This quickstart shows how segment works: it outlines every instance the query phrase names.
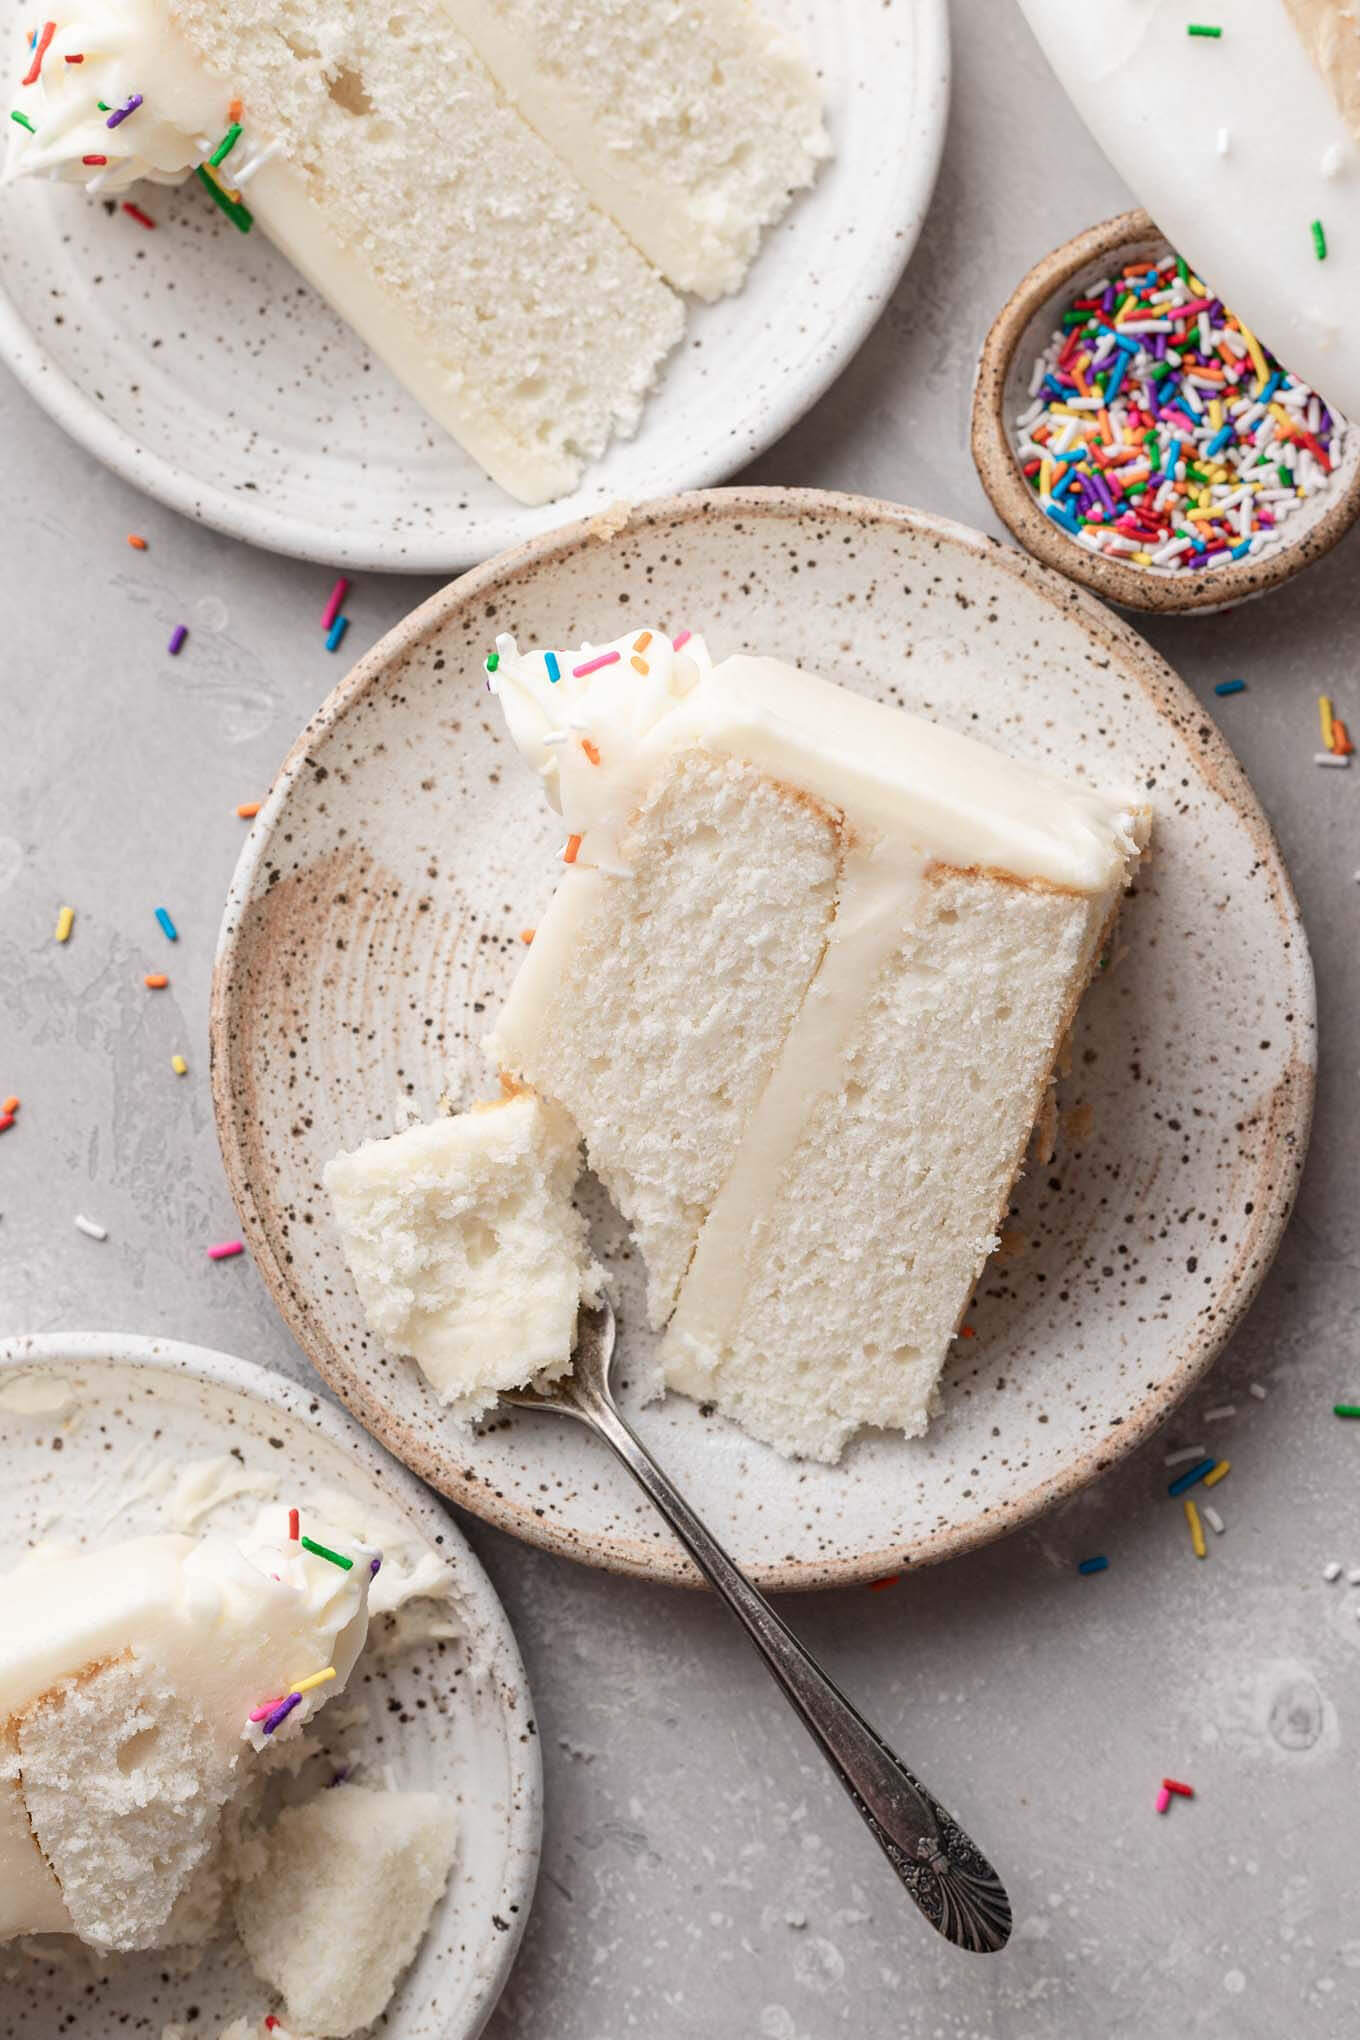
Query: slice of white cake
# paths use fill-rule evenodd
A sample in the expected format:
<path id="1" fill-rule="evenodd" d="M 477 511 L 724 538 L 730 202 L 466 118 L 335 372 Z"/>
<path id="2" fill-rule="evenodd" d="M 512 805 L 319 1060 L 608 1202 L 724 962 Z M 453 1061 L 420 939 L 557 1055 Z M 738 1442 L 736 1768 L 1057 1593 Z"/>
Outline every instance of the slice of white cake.
<path id="1" fill-rule="evenodd" d="M 54 172 L 111 193 L 144 178 L 174 184 L 197 170 L 236 225 L 257 222 L 438 421 L 513 495 L 536 504 L 566 492 L 614 433 L 631 433 L 663 359 L 682 334 L 681 302 L 506 99 L 441 0 L 407 0 L 395 11 L 346 0 L 321 8 L 312 0 L 91 0 L 76 11 L 55 9 L 55 33 L 25 59 L 11 134 L 9 174 Z"/>
<path id="2" fill-rule="evenodd" d="M 347 1784 L 285 1811 L 249 1854 L 249 1873 L 235 1896 L 237 1930 L 250 1962 L 260 1978 L 282 1993 L 289 2022 L 317 2040 L 350 2035 L 380 2017 L 420 1945 L 457 1854 L 458 1814 L 455 1803 L 435 1793 L 372 1790 Z"/>
<path id="3" fill-rule="evenodd" d="M 330 1161 L 324 1173 L 343 1247 L 370 1328 L 392 1352 L 414 1359 L 445 1402 L 466 1418 L 492 1406 L 500 1390 L 553 1379 L 569 1368 L 579 1303 L 599 1297 L 600 1272 L 590 1258 L 585 1222 L 570 1200 L 579 1165 L 579 1135 L 561 1109 L 521 1090 L 494 1102 L 369 1142 Z"/>
<path id="4" fill-rule="evenodd" d="M 286 1510 L 270 1509 L 245 1539 L 167 1535 L 128 1540 L 96 1553 L 28 1560 L 4 1579 L 0 1601 L 0 1941 L 25 1933 L 66 1931 L 105 1951 L 147 1948 L 202 1935 L 214 1922 L 204 1901 L 223 1808 L 256 1773 L 255 1754 L 297 1737 L 316 1709 L 344 1686 L 366 1634 L 368 1587 L 378 1552 L 349 1542 L 331 1558 L 309 1551 L 290 1535 Z M 318 1521 L 313 1541 L 334 1552 L 340 1541 Z"/>
<path id="5" fill-rule="evenodd" d="M 861 1425 L 922 1432 L 943 1363 L 997 1229 L 1064 1037 L 1148 834 L 1147 812 L 770 659 L 732 658 L 714 667 L 701 640 L 644 630 L 607 646 L 523 654 L 502 637 L 491 670 L 512 733 L 565 818 L 567 870 L 487 1046 L 504 1079 L 529 1082 L 568 1109 L 651 1265 L 653 1316 L 674 1315 L 662 1354 L 667 1383 L 713 1404 L 786 1453 L 833 1460 Z"/>
<path id="6" fill-rule="evenodd" d="M 596 204 L 620 224 L 638 248 L 675 286 L 710 300 L 738 288 L 757 250 L 761 229 L 784 213 L 794 193 L 812 182 L 821 161 L 830 153 L 817 82 L 801 43 L 760 16 L 748 0 L 688 0 L 684 6 L 630 0 L 443 0 L 449 13 L 485 60 L 503 90 L 579 180 Z"/>

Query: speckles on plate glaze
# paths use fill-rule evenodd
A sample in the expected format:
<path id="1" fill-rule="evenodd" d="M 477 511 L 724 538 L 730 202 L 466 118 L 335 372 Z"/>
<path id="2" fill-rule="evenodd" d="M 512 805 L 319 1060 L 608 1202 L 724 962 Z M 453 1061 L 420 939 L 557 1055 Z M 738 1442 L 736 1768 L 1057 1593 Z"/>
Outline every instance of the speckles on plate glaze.
<path id="1" fill-rule="evenodd" d="M 783 0 L 779 12 L 803 37 L 823 83 L 836 153 L 767 239 L 742 291 L 713 305 L 690 304 L 685 341 L 668 363 L 633 439 L 617 441 L 570 497 L 536 510 L 515 504 L 434 424 L 259 232 L 240 236 L 195 184 L 154 192 L 155 234 L 67 185 L 22 179 L 7 189 L 0 222 L 0 353 L 42 407 L 92 453 L 180 512 L 250 542 L 334 566 L 448 573 L 566 520 L 670 490 L 703 486 L 737 471 L 793 425 L 853 355 L 893 292 L 925 219 L 943 140 L 949 77 L 947 0 L 846 8 L 840 0 Z M 28 19 L 9 8 L 12 33 Z"/>
<path id="2" fill-rule="evenodd" d="M 316 1718 L 316 1736 L 336 1772 L 358 1756 L 361 1776 L 381 1785 L 387 1764 L 402 1787 L 443 1790 L 458 1801 L 461 1825 L 459 1860 L 421 1952 L 398 1993 L 386 2027 L 404 2040 L 463 2040 L 479 2031 L 508 1973 L 532 1897 L 541 1833 L 541 1776 L 532 1704 L 516 1646 L 495 1592 L 457 1529 L 410 1477 L 329 1404 L 260 1368 L 194 1347 L 149 1338 L 59 1334 L 0 1342 L 0 1495 L 0 1567 L 8 1568 L 39 1537 L 80 1545 L 167 1527 L 147 1477 L 166 1465 L 227 1455 L 253 1484 L 342 1489 L 379 1513 L 404 1518 L 452 1569 L 448 1626 L 457 1630 L 387 1657 L 381 1615 L 344 1696 Z M 39 1963 L 3 1950 L 6 2040 L 103 2040 L 120 2031 L 158 2033 L 168 2021 L 215 2035 L 230 2017 L 269 2010 L 273 2001 L 228 1939 L 198 1956 L 150 1953 L 91 1966 L 73 1943 L 47 1943 L 58 1952 Z M 244 1499 L 234 1506 L 248 1520 L 259 1502 Z"/>
<path id="3" fill-rule="evenodd" d="M 393 1102 L 484 1096 L 493 1088 L 477 1049 L 559 873 L 560 829 L 487 710 L 481 659 L 496 629 L 558 644 L 605 635 L 618 615 L 705 629 L 715 647 L 775 652 L 1054 768 L 1141 791 L 1157 812 L 1152 851 L 1118 925 L 1117 960 L 1084 1001 L 1059 1102 L 1081 1132 L 1019 1182 L 1007 1224 L 1014 1250 L 989 1264 L 944 1381 L 945 1410 L 924 1441 L 863 1437 L 837 1469 L 789 1464 L 682 1397 L 641 1407 L 651 1361 L 634 1258 L 622 1263 L 621 1353 L 637 1424 L 748 1569 L 782 1587 L 875 1577 L 981 1543 L 1073 1491 L 1145 1435 L 1207 1367 L 1250 1300 L 1278 1242 L 1304 1155 L 1312 1091 L 1314 998 L 1306 944 L 1275 842 L 1240 770 L 1188 692 L 1141 639 L 1078 590 L 1008 549 L 943 521 L 854 498 L 758 489 L 714 492 L 644 508 L 608 542 L 576 527 L 487 564 L 428 602 L 353 670 L 285 762 L 280 813 L 239 869 L 224 923 L 213 1003 L 215 1104 L 228 1174 L 259 1266 L 297 1338 L 351 1407 L 420 1473 L 479 1513 L 554 1550 L 669 1578 L 688 1576 L 668 1532 L 590 1438 L 520 1411 L 474 1434 L 449 1427 L 407 1363 L 386 1360 L 366 1336 L 318 1182 L 330 1153 L 390 1126 Z"/>

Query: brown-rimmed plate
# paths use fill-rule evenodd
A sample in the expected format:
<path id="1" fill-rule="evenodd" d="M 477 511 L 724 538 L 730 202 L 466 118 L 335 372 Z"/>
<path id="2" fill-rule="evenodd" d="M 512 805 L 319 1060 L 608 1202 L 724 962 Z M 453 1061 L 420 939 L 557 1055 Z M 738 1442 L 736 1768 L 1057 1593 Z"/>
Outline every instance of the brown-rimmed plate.
<path id="1" fill-rule="evenodd" d="M 775 489 L 701 492 L 638 508 L 621 528 L 580 523 L 490 560 L 419 607 L 345 678 L 294 745 L 243 850 L 220 933 L 212 1012 L 214 1101 L 226 1167 L 250 1247 L 295 1337 L 355 1414 L 415 1470 L 465 1506 L 529 1541 L 601 1565 L 675 1581 L 692 1577 L 683 1556 L 602 1445 L 555 1418 L 513 1411 L 476 1433 L 450 1423 L 412 1365 L 385 1356 L 367 1336 L 319 1181 L 335 1150 L 493 1088 L 479 1048 L 558 875 L 560 832 L 485 693 L 481 659 L 499 629 L 542 644 L 607 639 L 629 625 L 703 629 L 714 651 L 769 651 L 1066 772 L 1137 788 L 1155 809 L 1154 852 L 1126 906 L 1113 965 L 1090 990 L 1079 1019 L 1056 1159 L 1028 1171 L 945 1378 L 942 1412 L 923 1441 L 867 1435 L 835 1467 L 790 1463 L 680 1396 L 633 1410 L 639 1428 L 742 1563 L 768 1586 L 797 1589 L 859 1580 L 962 1551 L 1035 1517 L 1147 1435 L 1210 1364 L 1255 1293 L 1286 1223 L 1306 1144 L 1313 1088 L 1314 998 L 1307 944 L 1276 842 L 1241 769 L 1187 688 L 1133 630 L 1047 569 L 955 523 L 864 498 Z M 636 1263 L 619 1255 L 624 1373 L 646 1374 Z"/>

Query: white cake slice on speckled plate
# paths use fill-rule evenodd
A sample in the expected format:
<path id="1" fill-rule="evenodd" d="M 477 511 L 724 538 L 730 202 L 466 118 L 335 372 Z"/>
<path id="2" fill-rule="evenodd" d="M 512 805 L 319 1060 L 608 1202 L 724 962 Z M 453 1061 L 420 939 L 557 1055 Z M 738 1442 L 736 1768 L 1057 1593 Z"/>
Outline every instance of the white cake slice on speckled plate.
<path id="1" fill-rule="evenodd" d="M 669 1327 L 662 1354 L 666 1383 L 717 1407 L 784 1452 L 832 1461 L 862 1425 L 923 1432 L 940 1372 L 998 1227 L 1066 1034 L 1149 831 L 1138 803 L 1067 780 L 772 659 L 734 657 L 714 666 L 700 640 L 645 629 L 608 645 L 523 653 L 505 637 L 488 664 L 512 734 L 565 820 L 567 868 L 487 1046 L 504 1080 L 528 1083 L 566 1110 L 584 1137 L 588 1158 L 632 1226 L 649 1267 L 651 1316 Z"/>
<path id="2" fill-rule="evenodd" d="M 631 434 L 663 363 L 682 335 L 685 308 L 665 280 L 709 298 L 739 286 L 766 225 L 780 215 L 829 151 L 815 78 L 803 53 L 738 0 L 404 0 L 398 9 L 311 0 L 60 0 L 20 56 L 6 175 L 54 174 L 99 193 L 123 193 L 140 180 L 173 185 L 195 173 L 237 227 L 259 225 L 444 428 L 512 495 L 535 504 L 566 494 L 614 435 Z"/>

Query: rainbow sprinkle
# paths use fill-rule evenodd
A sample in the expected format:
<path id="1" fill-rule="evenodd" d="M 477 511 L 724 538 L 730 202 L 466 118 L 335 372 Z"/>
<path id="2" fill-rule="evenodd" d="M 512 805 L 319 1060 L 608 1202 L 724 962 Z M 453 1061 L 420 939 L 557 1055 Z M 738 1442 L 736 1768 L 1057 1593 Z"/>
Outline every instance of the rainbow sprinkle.
<path id="1" fill-rule="evenodd" d="M 72 907 L 65 905 L 60 908 L 54 932 L 54 940 L 63 944 L 69 940 L 74 924 L 75 912 Z"/>
<path id="2" fill-rule="evenodd" d="M 134 92 L 122 106 L 110 112 L 105 124 L 108 129 L 115 129 L 139 109 L 143 103 L 143 95 Z"/>
<path id="3" fill-rule="evenodd" d="M 302 1548 L 346 1571 L 352 1570 L 354 1561 L 304 1536 L 299 1539 Z"/>
<path id="4" fill-rule="evenodd" d="M 157 907 L 154 911 L 154 917 L 167 939 L 172 942 L 176 942 L 178 938 L 175 925 L 167 910 L 162 907 Z"/>
<path id="5" fill-rule="evenodd" d="M 325 638 L 325 647 L 328 652 L 333 652 L 337 651 L 349 626 L 349 619 L 342 614 L 335 617 Z"/>
<path id="6" fill-rule="evenodd" d="M 573 677 L 584 677 L 615 663 L 620 662 L 621 654 L 616 650 L 611 650 L 587 661 L 571 669 Z"/>
<path id="7" fill-rule="evenodd" d="M 1316 258 L 1321 261 L 1326 259 L 1328 250 L 1325 232 L 1322 222 L 1316 219 L 1311 222 L 1310 229 Z"/>
<path id="8" fill-rule="evenodd" d="M 240 1239 L 209 1246 L 206 1251 L 208 1258 L 217 1261 L 236 1257 L 244 1253 L 244 1244 Z"/>
<path id="9" fill-rule="evenodd" d="M 32 61 L 28 70 L 21 80 L 21 86 L 28 87 L 36 83 L 40 75 L 44 57 L 55 33 L 56 23 L 50 20 L 44 23 L 36 40 L 31 46 L 33 53 Z"/>
<path id="10" fill-rule="evenodd" d="M 320 626 L 323 633 L 329 632 L 340 612 L 351 584 L 346 577 L 340 576 L 335 582 L 321 617 Z"/>
<path id="11" fill-rule="evenodd" d="M 263 1734 L 272 1735 L 292 1711 L 301 1704 L 301 1694 L 294 1691 L 276 1705 L 263 1718 Z"/>
<path id="12" fill-rule="evenodd" d="M 230 196 L 206 164 L 202 164 L 197 167 L 195 174 L 218 206 L 241 232 L 248 232 L 253 224 L 253 215 L 245 205 Z"/>
<path id="13" fill-rule="evenodd" d="M 1170 254 L 1156 263 L 1134 262 L 1075 295 L 1031 374 L 1027 403 L 1016 420 L 1016 455 L 1044 514 L 1087 550 L 1158 572 L 1178 575 L 1264 553 L 1281 543 L 1281 527 L 1299 504 L 1330 484 L 1342 454 L 1346 425 L 1309 387 L 1288 374 L 1182 260 Z"/>
<path id="14" fill-rule="evenodd" d="M 167 645 L 167 652 L 172 656 L 178 656 L 188 636 L 187 626 L 179 624 L 174 629 Z"/>

